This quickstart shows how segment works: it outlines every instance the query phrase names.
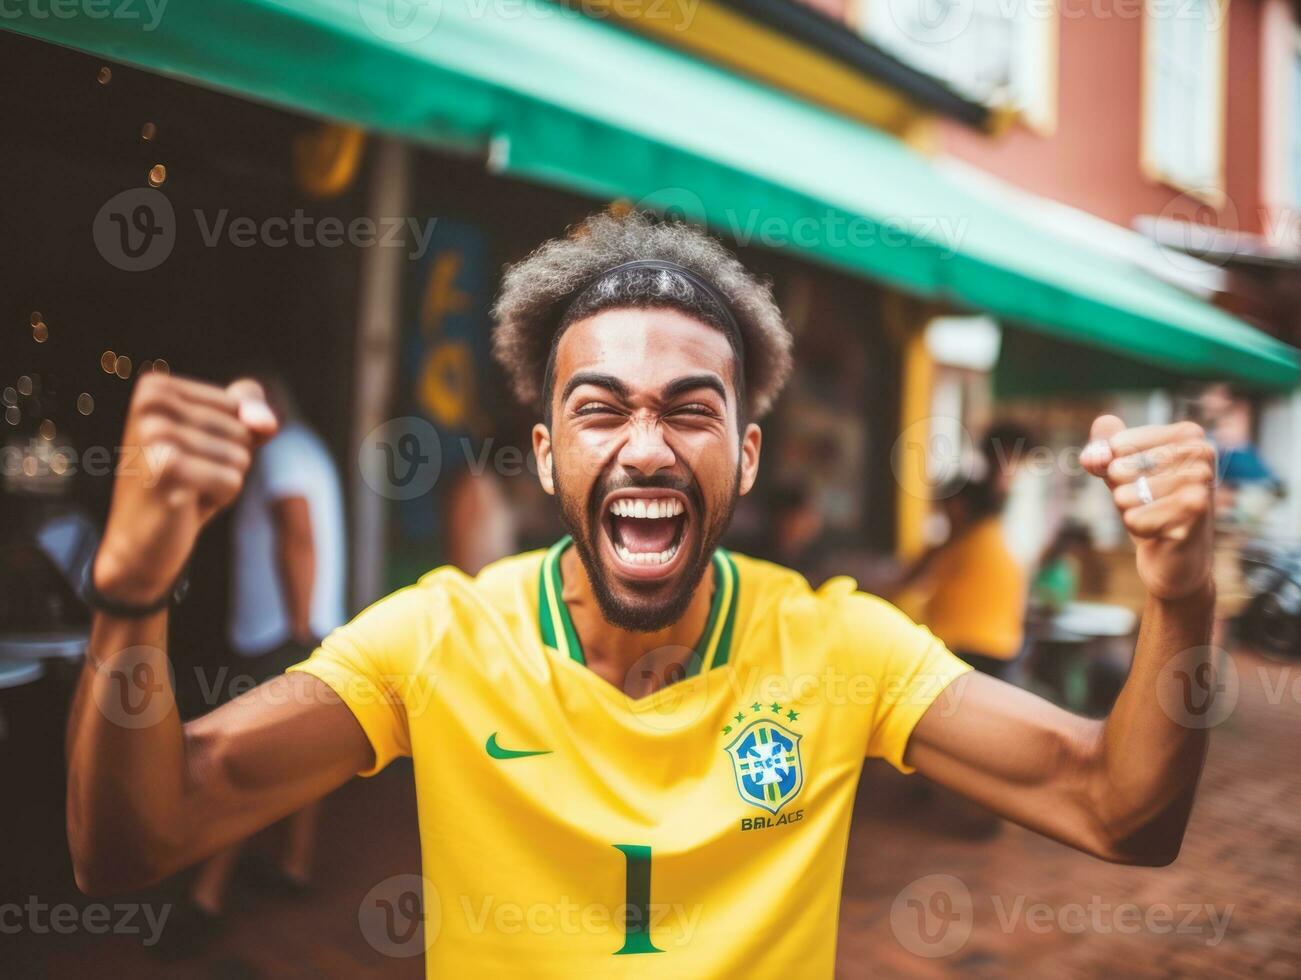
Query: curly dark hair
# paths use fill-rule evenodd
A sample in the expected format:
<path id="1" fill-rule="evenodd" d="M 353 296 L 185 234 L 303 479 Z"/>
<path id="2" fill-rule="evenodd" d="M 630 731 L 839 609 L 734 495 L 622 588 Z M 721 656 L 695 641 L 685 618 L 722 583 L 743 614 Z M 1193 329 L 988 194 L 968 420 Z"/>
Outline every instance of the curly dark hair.
<path id="1" fill-rule="evenodd" d="M 493 350 L 519 399 L 549 417 L 552 367 L 559 338 L 571 323 L 610 308 L 672 308 L 727 332 L 735 352 L 743 349 L 735 381 L 743 416 L 759 418 L 769 410 L 790 374 L 792 340 L 768 284 L 751 275 L 723 245 L 697 227 L 678 222 L 659 222 L 646 214 L 634 211 L 619 215 L 603 212 L 588 217 L 565 237 L 548 241 L 507 271 L 494 310 Z M 682 275 L 659 269 L 634 268 L 603 277 L 602 272 L 638 259 L 658 259 L 678 264 L 705 280 L 723 297 L 741 335 L 739 346 L 714 297 Z"/>

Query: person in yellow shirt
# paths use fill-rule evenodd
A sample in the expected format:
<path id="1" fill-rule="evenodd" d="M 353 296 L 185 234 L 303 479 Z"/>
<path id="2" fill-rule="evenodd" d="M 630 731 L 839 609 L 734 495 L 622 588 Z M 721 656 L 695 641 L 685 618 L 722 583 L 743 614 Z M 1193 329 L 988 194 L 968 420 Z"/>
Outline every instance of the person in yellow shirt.
<path id="1" fill-rule="evenodd" d="M 237 494 L 251 447 L 276 427 L 256 385 L 221 387 L 151 374 L 137 382 L 122 441 L 165 458 L 160 472 L 121 471 L 86 595 L 98 611 L 69 731 L 68 833 L 78 885 L 92 893 L 141 885 L 186 866 L 404 754 L 413 760 L 423 860 L 423 940 L 428 976 L 831 977 L 834 968 L 838 904 L 856 784 L 865 756 L 925 775 L 1014 821 L 1109 861 L 1164 864 L 1178 852 L 1206 745 L 1206 727 L 1182 723 L 1159 706 L 1180 685 L 1161 670 L 1184 650 L 1205 648 L 1212 594 L 1209 540 L 1210 477 L 1197 466 L 1206 440 L 1190 427 L 1123 428 L 1112 416 L 1099 419 L 1085 463 L 1114 486 L 1151 597 L 1130 680 L 1106 722 L 1082 719 L 967 667 L 928 631 L 842 577 L 813 590 L 798 574 L 718 547 L 738 498 L 754 487 L 763 435 L 758 425 L 789 373 L 791 340 L 768 288 L 701 230 L 636 214 L 598 215 L 508 270 L 497 306 L 496 350 L 518 395 L 539 412 L 532 439 L 542 488 L 555 497 L 569 535 L 548 549 L 501 560 L 472 577 L 445 567 L 378 603 L 329 636 L 305 663 L 206 716 L 181 725 L 166 677 L 168 597 L 202 526 Z M 391 895 L 375 905 L 388 921 L 417 911 Z"/>
<path id="2" fill-rule="evenodd" d="M 1027 587 L 1025 574 L 1007 546 L 1001 522 L 1003 495 L 993 480 L 964 481 L 944 487 L 939 496 L 950 527 L 949 538 L 918 561 L 906 576 L 895 599 L 901 609 L 926 626 L 969 665 L 1005 680 L 1023 645 Z"/>

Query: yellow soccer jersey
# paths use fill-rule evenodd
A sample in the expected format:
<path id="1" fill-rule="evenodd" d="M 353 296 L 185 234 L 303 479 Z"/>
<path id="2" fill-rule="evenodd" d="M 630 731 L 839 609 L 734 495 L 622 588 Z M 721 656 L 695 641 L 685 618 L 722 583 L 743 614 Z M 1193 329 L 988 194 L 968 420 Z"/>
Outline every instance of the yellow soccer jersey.
<path id="1" fill-rule="evenodd" d="M 911 729 L 944 688 L 969 669 L 927 631 L 842 577 L 815 591 L 794 571 L 720 550 L 713 557 L 713 598 L 707 626 L 682 681 L 635 700 L 588 668 L 562 597 L 559 555 L 572 543 L 566 538 L 551 549 L 504 559 L 474 578 L 444 567 L 380 602 L 328 637 L 308 661 L 293 667 L 323 679 L 354 712 L 375 750 L 374 773 L 402 754 L 413 757 L 424 876 L 428 976 L 635 977 L 829 977 L 833 974 L 840 891 L 855 788 L 864 756 L 883 757 L 900 769 Z"/>

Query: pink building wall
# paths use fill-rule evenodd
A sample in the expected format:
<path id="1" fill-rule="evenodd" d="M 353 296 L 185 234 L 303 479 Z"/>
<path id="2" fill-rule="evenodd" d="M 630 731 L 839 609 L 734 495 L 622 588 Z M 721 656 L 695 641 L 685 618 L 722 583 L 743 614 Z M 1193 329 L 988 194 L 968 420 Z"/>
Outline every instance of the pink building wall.
<path id="1" fill-rule="evenodd" d="M 1256 233 L 1262 229 L 1261 190 L 1260 3 L 1255 0 L 1234 0 L 1229 5 L 1224 135 L 1225 205 L 1217 211 L 1198 206 L 1177 189 L 1145 175 L 1141 165 L 1143 18 L 1134 16 L 1060 16 L 1057 119 L 1055 131 L 1043 135 L 1018 122 L 1001 137 L 991 137 L 944 119 L 940 126 L 939 149 L 1035 193 L 1075 206 L 1127 228 L 1138 215 L 1167 215 Z M 1079 13 L 1078 4 L 1066 8 Z"/>
<path id="2" fill-rule="evenodd" d="M 1272 145 L 1261 131 L 1271 96 L 1264 87 L 1278 73 L 1262 69 L 1263 54 L 1279 44 L 1264 32 L 1291 29 L 1292 17 L 1271 10 L 1287 0 L 1229 0 L 1224 131 L 1224 206 L 1215 211 L 1143 173 L 1141 162 L 1141 120 L 1144 21 L 1142 0 L 1058 0 L 1058 61 L 1056 127 L 1052 132 L 1040 133 L 1019 122 L 997 137 L 945 119 L 939 121 L 937 148 L 1031 192 L 1068 204 L 1128 228 L 1139 215 L 1163 215 L 1259 234 L 1269 221 L 1263 204 L 1271 198 L 1262 181 L 1269 170 L 1261 150 Z M 855 18 L 854 0 L 798 0 L 848 24 Z M 861 4 L 890 0 L 857 0 Z"/>

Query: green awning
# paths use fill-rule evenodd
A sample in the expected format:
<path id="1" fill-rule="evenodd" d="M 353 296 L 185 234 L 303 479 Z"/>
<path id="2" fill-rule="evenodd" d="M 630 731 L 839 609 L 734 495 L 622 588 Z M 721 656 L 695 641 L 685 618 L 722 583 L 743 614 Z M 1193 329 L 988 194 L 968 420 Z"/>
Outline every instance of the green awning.
<path id="1" fill-rule="evenodd" d="M 1065 394 L 1073 396 L 1178 388 L 1184 378 L 1155 366 L 1116 356 L 1105 351 L 1042 334 L 1023 330 L 1003 330 L 998 361 L 992 373 L 993 395 L 1000 400 L 1048 398 Z"/>
<path id="2" fill-rule="evenodd" d="M 683 211 L 744 242 L 787 250 L 911 291 L 988 312 L 1010 324 L 1122 356 L 1167 375 L 1226 379 L 1261 388 L 1288 388 L 1298 381 L 1297 351 L 1135 268 L 1051 236 L 970 193 L 897 140 L 592 17 L 540 0 L 175 0 L 153 22 L 144 0 L 130 7 L 139 17 L 91 16 L 88 3 L 64 19 L 30 3 L 0 24 L 25 34 L 264 101 L 424 142 L 485 152 L 497 170 L 609 199 L 622 196 Z"/>

